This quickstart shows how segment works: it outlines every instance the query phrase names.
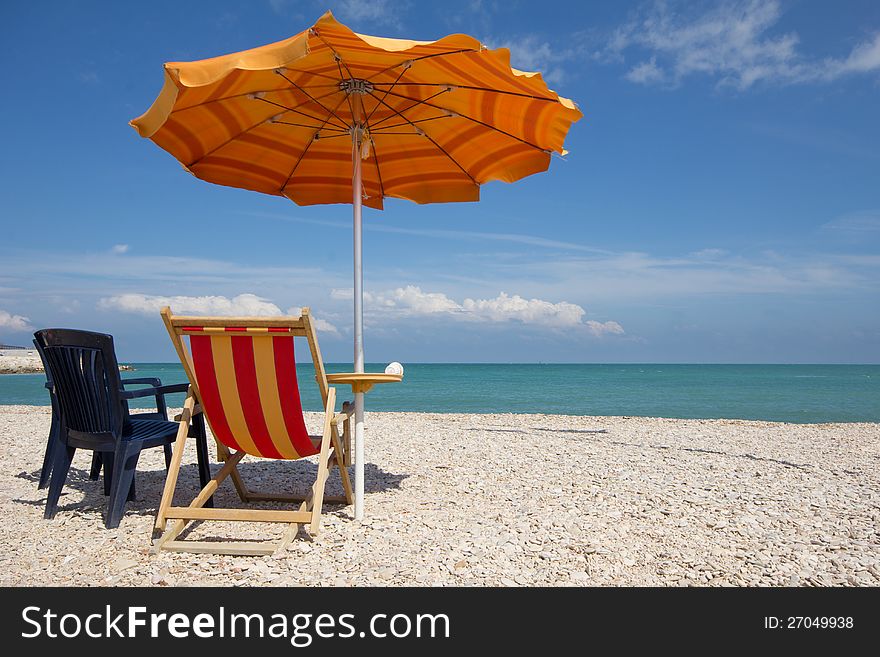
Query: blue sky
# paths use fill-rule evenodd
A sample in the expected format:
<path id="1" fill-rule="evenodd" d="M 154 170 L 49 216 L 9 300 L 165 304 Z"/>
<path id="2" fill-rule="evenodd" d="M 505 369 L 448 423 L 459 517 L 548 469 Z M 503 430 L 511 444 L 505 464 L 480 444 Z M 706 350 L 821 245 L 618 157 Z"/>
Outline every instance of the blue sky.
<path id="1" fill-rule="evenodd" d="M 368 361 L 437 362 L 880 362 L 880 4 L 871 1 L 821 2 L 621 3 L 448 1 L 434 6 L 419 1 L 270 1 L 260 2 L 151 2 L 148 10 L 123 2 L 5 2 L 0 10 L 4 143 L 0 169 L 0 343 L 27 344 L 35 327 L 68 326 L 113 332 L 122 360 L 174 360 L 173 352 L 155 308 L 167 298 L 180 310 L 278 312 L 308 304 L 322 321 L 321 345 L 328 361 L 351 361 L 351 211 L 347 205 L 300 208 L 283 199 L 204 183 L 185 173 L 174 159 L 126 125 L 149 106 L 162 85 L 162 62 L 212 57 L 283 39 L 310 26 L 327 8 L 357 32 L 427 40 L 465 31 L 492 47 L 510 47 L 515 67 L 544 72 L 554 90 L 576 101 L 586 116 L 568 134 L 566 159 L 554 158 L 549 171 L 513 184 L 488 183 L 479 203 L 419 206 L 389 199 L 384 213 L 365 209 L 366 352 Z"/>

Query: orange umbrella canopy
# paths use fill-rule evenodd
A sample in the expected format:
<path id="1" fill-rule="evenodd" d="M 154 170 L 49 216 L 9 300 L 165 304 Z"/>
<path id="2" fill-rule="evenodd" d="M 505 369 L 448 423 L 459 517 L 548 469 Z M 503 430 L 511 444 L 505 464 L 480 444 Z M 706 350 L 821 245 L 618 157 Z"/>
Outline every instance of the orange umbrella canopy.
<path id="1" fill-rule="evenodd" d="M 362 203 L 381 210 L 385 196 L 406 199 L 421 203 L 479 200 L 479 186 L 494 179 L 511 182 L 548 168 L 552 150 L 564 154 L 563 141 L 572 123 L 583 117 L 574 103 L 549 90 L 540 74 L 512 70 L 507 49 L 489 50 L 471 37 L 457 33 L 429 43 L 356 34 L 327 13 L 311 28 L 288 39 L 254 49 L 200 61 L 165 63 L 165 85 L 149 111 L 130 122 L 141 136 L 149 138 L 177 158 L 192 175 L 209 182 L 286 197 L 300 205 L 352 202 L 353 136 L 362 162 Z"/>

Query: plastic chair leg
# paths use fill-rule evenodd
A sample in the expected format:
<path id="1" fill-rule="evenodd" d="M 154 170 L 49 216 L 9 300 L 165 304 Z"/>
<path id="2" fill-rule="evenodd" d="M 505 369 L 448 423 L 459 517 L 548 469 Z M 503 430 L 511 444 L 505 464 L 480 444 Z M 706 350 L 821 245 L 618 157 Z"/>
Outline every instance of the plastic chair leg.
<path id="1" fill-rule="evenodd" d="M 141 443 L 129 444 L 122 447 L 121 453 L 115 455 L 114 459 L 111 489 L 108 504 L 107 518 L 105 525 L 109 529 L 118 527 L 124 513 L 125 505 L 131 489 L 138 460 L 142 447 Z"/>
<path id="2" fill-rule="evenodd" d="M 115 461 L 115 457 L 113 452 L 101 453 L 101 460 L 103 464 L 104 470 L 103 484 L 104 494 L 106 496 L 110 495 Z"/>
<path id="3" fill-rule="evenodd" d="M 98 451 L 93 452 L 91 467 L 89 476 L 90 480 L 96 480 L 99 478 L 102 465 L 102 453 Z"/>
<path id="4" fill-rule="evenodd" d="M 54 411 L 51 420 L 50 429 L 38 484 L 38 489 L 43 489 L 48 486 L 53 466 L 59 447 L 63 448 L 60 439 L 60 423 Z"/>
<path id="5" fill-rule="evenodd" d="M 51 477 L 44 515 L 44 519 L 53 519 L 56 513 L 58 501 L 76 450 L 75 448 L 65 446 L 57 450 L 56 457 L 52 469 Z"/>

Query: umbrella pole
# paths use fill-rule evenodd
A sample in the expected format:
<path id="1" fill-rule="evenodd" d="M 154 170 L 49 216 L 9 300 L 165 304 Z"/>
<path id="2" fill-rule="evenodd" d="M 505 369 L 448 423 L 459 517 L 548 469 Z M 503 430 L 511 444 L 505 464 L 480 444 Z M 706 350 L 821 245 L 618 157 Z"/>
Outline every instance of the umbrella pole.
<path id="1" fill-rule="evenodd" d="M 362 166 L 360 152 L 361 131 L 360 126 L 355 125 L 352 130 L 353 198 L 353 259 L 354 281 L 353 293 L 354 301 L 354 370 L 358 373 L 364 372 L 363 323 L 363 279 L 362 256 Z M 355 520 L 362 520 L 364 516 L 364 481 L 365 477 L 364 432 L 364 393 L 359 391 L 355 393 Z"/>

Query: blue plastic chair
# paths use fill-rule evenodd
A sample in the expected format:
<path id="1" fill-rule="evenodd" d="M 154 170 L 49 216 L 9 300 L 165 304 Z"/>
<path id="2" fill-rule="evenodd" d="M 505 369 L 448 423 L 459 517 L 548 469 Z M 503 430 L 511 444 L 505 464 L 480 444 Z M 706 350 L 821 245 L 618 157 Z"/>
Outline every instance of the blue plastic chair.
<path id="1" fill-rule="evenodd" d="M 137 462 L 142 449 L 159 446 L 168 447 L 175 441 L 179 424 L 165 420 L 164 394 L 187 391 L 187 384 L 152 386 L 154 379 L 147 380 L 152 387 L 125 391 L 119 372 L 111 335 L 68 329 L 46 329 L 35 332 L 35 343 L 43 360 L 53 404 L 53 425 L 45 457 L 51 462 L 48 494 L 44 518 L 51 519 L 56 514 L 58 501 L 76 449 L 87 449 L 101 455 L 105 473 L 104 482 L 105 494 L 109 495 L 106 522 L 108 528 L 117 527 L 121 521 L 126 501 L 134 495 L 134 478 Z M 157 397 L 158 410 L 164 417 L 144 417 L 129 414 L 127 400 L 148 396 Z M 206 448 L 202 431 L 200 457 L 200 478 L 204 478 L 207 467 Z M 92 474 L 96 479 L 97 473 L 93 458 Z"/>

